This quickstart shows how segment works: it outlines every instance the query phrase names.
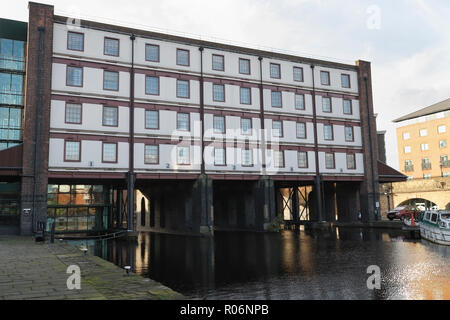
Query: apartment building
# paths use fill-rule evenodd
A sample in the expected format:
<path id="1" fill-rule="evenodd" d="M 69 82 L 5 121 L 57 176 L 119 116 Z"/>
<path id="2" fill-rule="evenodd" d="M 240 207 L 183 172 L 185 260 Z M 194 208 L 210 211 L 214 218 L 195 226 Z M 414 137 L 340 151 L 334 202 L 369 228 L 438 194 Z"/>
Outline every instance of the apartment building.
<path id="1" fill-rule="evenodd" d="M 447 100 L 437 103 L 402 117 L 394 121 L 397 125 L 397 139 L 400 169 L 410 180 L 415 179 L 429 179 L 437 177 L 450 177 L 450 165 L 449 160 L 450 150 L 447 143 L 450 142 L 450 99 Z"/>
<path id="2" fill-rule="evenodd" d="M 52 6 L 30 2 L 28 30 L 25 129 L 21 151 L 21 229 L 23 233 L 34 231 L 39 221 L 55 222 L 59 232 L 101 230 L 127 225 L 127 229 L 136 229 L 136 225 L 154 230 L 173 229 L 211 234 L 219 222 L 227 226 L 263 230 L 279 213 L 281 199 L 279 189 L 295 186 L 314 186 L 309 196 L 312 221 L 356 220 L 360 211 L 366 221 L 374 219 L 378 203 L 378 157 L 376 123 L 373 113 L 370 63 L 363 61 L 350 65 L 228 45 L 83 20 L 78 21 L 54 14 Z"/>

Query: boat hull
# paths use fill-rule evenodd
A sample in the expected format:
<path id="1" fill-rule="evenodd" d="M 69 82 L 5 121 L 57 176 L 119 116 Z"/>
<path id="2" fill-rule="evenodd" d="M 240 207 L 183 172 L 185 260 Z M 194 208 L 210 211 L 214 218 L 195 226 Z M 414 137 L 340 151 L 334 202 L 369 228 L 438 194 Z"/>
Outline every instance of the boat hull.
<path id="1" fill-rule="evenodd" d="M 420 224 L 420 233 L 422 238 L 435 243 L 443 245 L 447 245 L 450 246 L 450 229 L 446 229 L 440 228 L 438 226 L 430 224 L 425 222 Z"/>

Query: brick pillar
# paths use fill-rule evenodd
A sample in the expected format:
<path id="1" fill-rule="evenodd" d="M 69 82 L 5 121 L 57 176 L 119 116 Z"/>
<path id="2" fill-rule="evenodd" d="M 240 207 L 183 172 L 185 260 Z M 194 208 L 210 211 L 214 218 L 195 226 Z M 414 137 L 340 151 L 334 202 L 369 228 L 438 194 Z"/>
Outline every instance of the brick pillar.
<path id="1" fill-rule="evenodd" d="M 378 149 L 376 123 L 376 119 L 374 115 L 373 106 L 371 74 L 371 67 L 370 62 L 360 60 L 355 63 L 358 67 L 359 97 L 361 124 L 364 158 L 365 179 L 360 186 L 360 198 L 362 221 L 371 221 L 375 220 L 376 214 L 376 204 L 379 200 L 378 157 Z"/>
<path id="2" fill-rule="evenodd" d="M 35 230 L 38 221 L 45 221 L 47 208 L 48 161 L 49 147 L 49 129 L 50 115 L 53 39 L 53 6 L 29 2 L 29 17 L 27 47 L 26 80 L 26 102 L 24 110 L 23 159 L 23 173 L 21 191 L 21 234 L 26 235 L 32 234 Z"/>

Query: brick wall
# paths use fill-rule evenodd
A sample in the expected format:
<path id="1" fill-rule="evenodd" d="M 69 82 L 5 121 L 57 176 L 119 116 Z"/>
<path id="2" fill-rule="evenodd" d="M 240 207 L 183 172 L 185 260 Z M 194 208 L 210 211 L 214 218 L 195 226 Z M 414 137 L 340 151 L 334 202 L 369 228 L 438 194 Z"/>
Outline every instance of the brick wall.
<path id="1" fill-rule="evenodd" d="M 371 221 L 375 219 L 375 202 L 379 202 L 378 189 L 379 191 L 378 172 L 378 167 L 377 162 L 379 153 L 377 140 L 376 119 L 374 115 L 373 106 L 371 75 L 371 66 L 370 62 L 360 60 L 356 63 L 358 67 L 358 76 L 360 99 L 360 104 L 361 126 L 363 141 L 364 164 L 365 172 L 365 178 L 360 187 L 360 192 L 361 212 L 363 221 Z"/>
<path id="2" fill-rule="evenodd" d="M 27 74 L 26 81 L 26 90 L 24 120 L 23 152 L 23 174 L 21 192 L 21 233 L 25 235 L 33 233 L 37 221 L 44 221 L 46 217 L 47 205 L 48 160 L 50 108 L 53 36 L 53 6 L 29 2 L 28 42 L 26 70 Z M 24 214 L 24 209 L 34 209 L 30 215 Z M 37 137 L 35 136 L 36 120 L 39 124 Z"/>

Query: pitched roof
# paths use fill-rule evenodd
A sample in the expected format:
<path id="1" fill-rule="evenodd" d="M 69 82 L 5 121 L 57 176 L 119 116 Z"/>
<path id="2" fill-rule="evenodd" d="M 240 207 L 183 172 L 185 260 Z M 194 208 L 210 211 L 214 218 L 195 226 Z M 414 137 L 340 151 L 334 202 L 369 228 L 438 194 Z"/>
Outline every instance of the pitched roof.
<path id="1" fill-rule="evenodd" d="M 440 102 L 419 110 L 397 119 L 392 122 L 397 123 L 404 121 L 414 119 L 420 117 L 429 115 L 444 111 L 446 111 L 450 110 L 450 98 L 448 99 Z"/>
<path id="2" fill-rule="evenodd" d="M 407 176 L 400 172 L 394 169 L 381 161 L 378 161 L 378 163 L 379 179 L 380 183 L 393 182 L 400 182 L 405 181 L 407 180 Z"/>

